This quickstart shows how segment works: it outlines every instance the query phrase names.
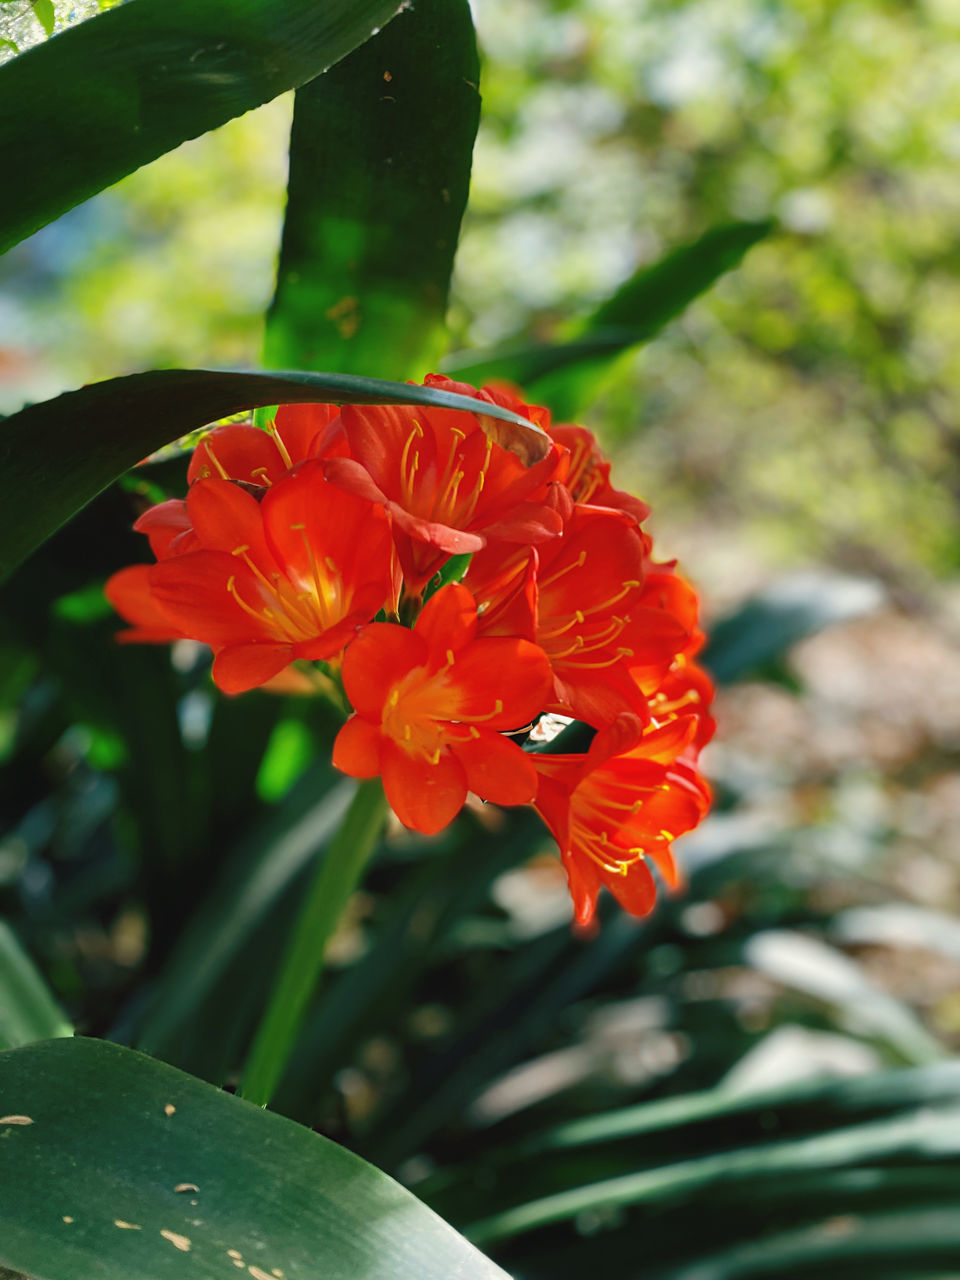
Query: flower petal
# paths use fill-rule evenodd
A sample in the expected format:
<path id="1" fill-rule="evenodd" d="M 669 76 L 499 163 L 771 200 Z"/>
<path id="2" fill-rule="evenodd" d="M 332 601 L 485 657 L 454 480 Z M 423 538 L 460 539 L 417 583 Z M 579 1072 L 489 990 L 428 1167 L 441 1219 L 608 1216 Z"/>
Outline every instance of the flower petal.
<path id="1" fill-rule="evenodd" d="M 458 655 L 449 679 L 457 694 L 456 720 L 483 722 L 487 728 L 497 730 L 517 729 L 533 719 L 543 710 L 552 689 L 553 679 L 547 657 L 539 647 L 524 640 L 502 637 L 477 639 Z"/>
<path id="2" fill-rule="evenodd" d="M 249 569 L 235 557 L 220 551 L 200 551 L 164 560 L 149 568 L 149 579 L 152 593 L 166 617 L 185 634 L 215 647 L 259 641 L 276 641 L 275 631 L 269 620 L 257 611 L 262 605 L 260 584 Z M 243 599 L 246 609 L 238 602 Z"/>
<path id="3" fill-rule="evenodd" d="M 467 785 L 464 770 L 454 755 L 443 750 L 435 764 L 421 756 L 414 756 L 405 751 L 390 739 L 384 739 L 381 751 L 382 774 L 385 793 L 394 812 L 404 825 L 425 834 L 435 834 L 448 825 L 461 809 L 467 795 Z"/>
<path id="4" fill-rule="evenodd" d="M 213 661 L 212 676 L 218 687 L 226 694 L 238 694 L 264 684 L 285 669 L 291 663 L 292 653 L 290 644 L 255 643 L 231 646 L 219 651 Z"/>
<path id="5" fill-rule="evenodd" d="M 537 791 L 537 774 L 530 757 L 514 742 L 492 731 L 479 729 L 476 737 L 471 736 L 451 742 L 451 749 L 464 768 L 468 789 L 483 799 L 506 806 L 527 804 L 532 801 Z"/>
<path id="6" fill-rule="evenodd" d="M 276 566 L 264 538 L 261 507 L 255 498 L 232 481 L 220 479 L 201 479 L 191 486 L 187 500 L 187 511 L 202 549 L 236 554 L 242 548 L 254 563 L 268 570 L 274 570 Z"/>
<path id="7" fill-rule="evenodd" d="M 340 729 L 334 742 L 332 761 L 336 768 L 353 777 L 366 778 L 380 774 L 380 755 L 383 738 L 378 729 L 360 716 L 354 714 Z"/>
<path id="8" fill-rule="evenodd" d="M 415 633 L 425 641 L 428 648 L 431 663 L 442 665 L 449 650 L 455 653 L 465 647 L 474 637 L 477 627 L 477 605 L 470 591 L 459 583 L 452 583 L 443 587 L 433 595 L 424 607 L 415 624 Z"/>
<path id="9" fill-rule="evenodd" d="M 396 624 L 374 623 L 362 629 L 356 640 L 349 645 L 344 656 L 342 672 L 345 691 L 352 706 L 362 716 L 379 726 L 390 689 L 412 668 L 424 665 L 427 660 L 427 646 L 415 632 Z"/>
<path id="10" fill-rule="evenodd" d="M 150 580 L 151 565 L 133 565 L 115 573 L 105 583 L 104 592 L 109 602 L 122 617 L 133 625 L 132 630 L 119 633 L 118 638 L 125 642 L 163 643 L 183 637 L 184 632 L 173 626 L 153 595 Z"/>

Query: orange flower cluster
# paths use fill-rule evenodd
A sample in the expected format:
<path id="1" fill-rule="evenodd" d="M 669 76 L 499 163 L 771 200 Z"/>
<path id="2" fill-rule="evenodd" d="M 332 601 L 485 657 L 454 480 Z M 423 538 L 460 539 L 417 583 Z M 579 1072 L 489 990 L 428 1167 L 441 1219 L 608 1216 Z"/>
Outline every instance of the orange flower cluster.
<path id="1" fill-rule="evenodd" d="M 214 428 L 197 446 L 188 471 L 189 495 L 148 509 L 135 526 L 148 536 L 157 563 L 126 568 L 109 579 L 106 595 L 132 627 L 119 638 L 148 643 L 190 637 L 213 648 L 213 680 L 228 694 L 287 681 L 302 663 L 319 663 L 326 679 L 338 681 L 353 711 L 334 742 L 334 764 L 352 777 L 381 776 L 388 801 L 403 824 L 428 835 L 445 828 L 471 793 L 501 805 L 533 804 L 559 844 L 579 923 L 590 922 L 602 884 L 633 914 L 647 914 L 656 896 L 651 862 L 671 886 L 678 881 L 670 844 L 701 821 L 710 795 L 696 769 L 697 753 L 712 733 L 710 680 L 693 659 L 702 643 L 695 592 L 671 565 L 653 562 L 643 503 L 611 486 L 609 468 L 590 433 L 578 425 L 552 425 L 548 413 L 502 388 L 476 389 L 433 375 L 426 384 L 475 397 L 477 413 L 430 407 L 285 406 L 269 431 L 237 424 Z M 546 711 L 584 722 L 597 730 L 586 754 L 551 754 L 520 743 Z M 541 428 L 540 449 L 517 447 L 482 407 L 492 402 L 514 410 Z"/>

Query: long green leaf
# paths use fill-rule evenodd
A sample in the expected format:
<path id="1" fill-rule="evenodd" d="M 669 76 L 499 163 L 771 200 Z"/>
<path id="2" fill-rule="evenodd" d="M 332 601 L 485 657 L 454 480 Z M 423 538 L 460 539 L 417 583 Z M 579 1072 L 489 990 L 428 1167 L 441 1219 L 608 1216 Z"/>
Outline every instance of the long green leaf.
<path id="1" fill-rule="evenodd" d="M 695 241 L 676 249 L 658 263 L 640 270 L 584 321 L 580 322 L 565 341 L 533 345 L 509 346 L 484 354 L 467 353 L 453 356 L 443 365 L 449 372 L 478 384 L 497 379 L 514 381 L 549 405 L 557 417 L 574 416 L 594 378 L 627 350 L 648 341 L 721 276 L 738 265 L 747 251 L 770 233 L 774 225 L 768 221 L 735 223 L 711 229 Z"/>
<path id="2" fill-rule="evenodd" d="M 198 370 L 157 370 L 97 383 L 30 407 L 0 422 L 0 503 L 5 514 L 0 539 L 0 582 L 39 544 L 107 485 L 150 452 L 188 432 L 223 417 L 260 405 L 313 402 L 426 404 L 476 411 L 476 400 L 431 388 L 347 375 L 319 373 L 244 373 Z M 507 424 L 498 437 L 524 452 L 542 453 L 549 441 L 539 430 L 508 410 L 485 404 L 484 415 Z"/>
<path id="3" fill-rule="evenodd" d="M 479 119 L 478 56 L 467 0 L 420 0 L 329 72 L 297 91 L 291 137 L 289 191 L 275 299 L 268 315 L 265 361 L 275 367 L 327 368 L 356 373 L 374 368 L 389 378 L 420 377 L 432 367 L 439 356 L 451 269 L 468 188 L 473 144 Z"/>
<path id="4" fill-rule="evenodd" d="M 50 1038 L 72 1036 L 73 1030 L 37 969 L 8 926 L 0 921 L 0 1048 L 7 1049 Z"/>
<path id="5" fill-rule="evenodd" d="M 0 1263 L 41 1280 L 129 1280 L 134 1276 L 176 1280 L 234 1275 L 234 1264 L 256 1280 L 450 1280 L 503 1280 L 504 1274 L 404 1189 L 351 1153 L 288 1120 L 262 1110 L 133 1051 L 93 1040 L 60 1040 L 8 1051 L 0 1056 L 0 1095 L 7 1124 L 0 1124 L 0 1175 L 4 1208 Z"/>
<path id="6" fill-rule="evenodd" d="M 0 214 L 0 253 L 96 192 L 175 147 L 319 75 L 389 21 L 401 6 L 396 0 L 262 0 L 133 0 L 60 34 L 0 67 L 0 169 L 6 181 Z"/>
<path id="7" fill-rule="evenodd" d="M 345 779 L 332 789 L 324 790 L 325 779 L 312 769 L 304 783 L 318 792 L 308 804 L 304 786 L 274 815 L 235 862 L 228 865 L 220 882 L 186 927 L 160 980 L 144 1019 L 139 1048 L 181 1061 L 178 1047 L 195 1022 L 198 1014 L 234 959 L 297 876 L 321 852 L 346 812 L 353 789 Z"/>
<path id="8" fill-rule="evenodd" d="M 945 1159 L 960 1156 L 960 1106 L 956 1104 L 851 1127 L 846 1129 L 743 1150 L 728 1150 L 567 1190 L 512 1208 L 473 1225 L 466 1234 L 480 1243 L 501 1239 L 570 1218 L 585 1211 L 652 1202 L 682 1193 L 701 1192 L 718 1183 L 728 1186 L 735 1179 L 761 1179 L 801 1174 L 813 1170 L 847 1167 L 878 1161 L 908 1158 Z"/>

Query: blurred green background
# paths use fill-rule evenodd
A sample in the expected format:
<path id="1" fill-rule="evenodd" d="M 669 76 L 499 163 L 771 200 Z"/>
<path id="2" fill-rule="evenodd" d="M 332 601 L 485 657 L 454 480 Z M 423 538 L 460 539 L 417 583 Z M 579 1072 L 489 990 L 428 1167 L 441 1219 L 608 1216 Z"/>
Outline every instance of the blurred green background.
<path id="1" fill-rule="evenodd" d="M 558 336 L 639 267 L 723 221 L 774 216 L 779 229 L 653 341 L 610 370 L 586 419 L 616 460 L 618 484 L 649 501 L 660 554 L 678 557 L 702 593 L 720 691 L 718 740 L 704 759 L 718 792 L 717 816 L 681 848 L 692 890 L 644 926 L 609 913 L 597 941 L 571 942 L 563 875 L 545 840 L 527 865 L 532 828 L 482 811 L 433 847 L 396 833 L 338 942 L 337 977 L 319 1002 L 280 1105 L 402 1176 L 459 1227 L 532 1195 L 770 1136 L 762 1108 L 725 1128 L 669 1128 L 627 1160 L 592 1145 L 571 1175 L 557 1155 L 513 1183 L 499 1151 L 535 1150 L 544 1128 L 721 1085 L 745 1091 L 818 1076 L 847 1078 L 902 1064 L 936 1072 L 960 1042 L 960 601 L 957 500 L 960 483 L 960 2 L 861 0 L 475 0 L 484 109 L 452 293 L 452 349 Z M 264 985 L 259 959 L 284 932 L 310 843 L 326 830 L 324 750 L 333 729 L 296 704 L 215 699 L 189 650 L 115 657 L 94 597 L 106 569 L 142 554 L 126 532 L 135 498 L 118 488 L 80 519 L 92 557 L 71 559 L 63 538 L 6 592 L 1 903 L 79 1029 L 135 1043 L 213 1080 L 232 1082 L 250 1024 L 234 1014 L 235 992 Z M 158 365 L 256 365 L 281 232 L 291 101 L 281 99 L 163 158 L 34 235 L 0 261 L 0 412 L 88 381 Z M 802 1275 L 826 1247 L 826 1274 L 960 1275 L 949 1180 L 909 1161 L 956 1155 L 917 1134 L 881 1156 L 850 1154 L 851 1174 L 814 1175 L 802 1155 L 776 1190 L 754 1169 L 736 1218 L 743 1236 L 769 1226 L 782 1252 L 733 1258 L 729 1209 L 708 1172 L 680 1193 L 639 1192 L 655 1276 Z M 586 1196 L 563 1220 L 498 1255 L 524 1277 L 573 1274 L 586 1255 L 564 1253 L 575 1235 L 615 1268 L 637 1219 Z M 838 1094 L 771 1123 L 788 1137 L 885 1114 L 879 1101 Z M 715 1270 L 684 1270 L 680 1209 L 693 1199 Z M 861 1262 L 856 1214 L 894 1215 L 885 1261 Z M 44 33 L 30 3 L 0 6 L 0 36 L 23 47 Z M 145 752 L 170 754 L 151 796 Z M 97 674 L 83 697 L 68 688 L 70 667 Z M 496 850 L 486 867 L 462 870 L 471 848 Z M 203 951 L 213 920 L 227 921 L 218 953 Z M 55 2 L 60 24 L 98 7 Z M 927 1083 L 888 1105 L 921 1106 Z M 931 1217 L 895 1233 L 910 1206 Z M 147 683 L 152 704 L 123 702 Z M 406 961 L 399 986 L 382 973 Z M 196 982 L 184 1008 L 170 996 Z"/>

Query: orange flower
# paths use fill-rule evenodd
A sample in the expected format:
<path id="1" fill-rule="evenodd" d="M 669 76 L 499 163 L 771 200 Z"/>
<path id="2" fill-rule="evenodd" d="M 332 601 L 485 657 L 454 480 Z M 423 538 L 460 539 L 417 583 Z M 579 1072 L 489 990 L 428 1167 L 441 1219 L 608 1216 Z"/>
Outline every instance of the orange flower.
<path id="1" fill-rule="evenodd" d="M 532 466 L 498 443 L 485 428 L 481 408 L 474 414 L 431 407 L 393 406 L 345 406 L 340 415 L 351 456 L 330 459 L 326 467 L 328 477 L 340 486 L 367 499 L 384 504 L 393 519 L 396 544 L 408 594 L 416 598 L 449 556 L 477 552 L 492 538 L 527 544 L 543 541 L 558 534 L 563 524 L 551 500 L 550 487 L 562 459 L 556 445 Z M 474 395 L 483 404 L 483 393 L 441 377 L 429 376 L 425 384 Z"/>
<path id="2" fill-rule="evenodd" d="M 392 550 L 389 521 L 382 507 L 374 506 L 327 483 L 319 462 L 306 462 L 273 483 L 259 502 L 235 482 L 204 478 L 193 483 L 185 504 L 190 527 L 168 542 L 164 538 L 179 509 L 167 503 L 162 535 L 154 528 L 160 549 L 169 551 L 178 538 L 191 536 L 190 551 L 166 555 L 155 565 L 122 570 L 107 583 L 107 594 L 116 608 L 136 626 L 122 640 L 156 640 L 187 636 L 214 647 L 213 679 L 225 692 L 236 693 L 265 683 L 296 659 L 335 659 L 360 626 L 376 614 L 391 592 Z"/>
<path id="3" fill-rule="evenodd" d="M 527 635 L 546 651 L 554 674 L 554 689 L 548 708 L 600 727 L 628 709 L 645 719 L 647 702 L 627 670 L 634 651 L 623 637 L 630 611 L 642 593 L 647 542 L 631 517 L 616 511 L 577 505 L 564 526 L 562 536 L 534 549 L 491 546 L 474 557 L 464 580 L 480 604 L 483 634 L 502 634 L 506 628 Z"/>
<path id="4" fill-rule="evenodd" d="M 340 731 L 334 745 L 333 763 L 355 778 L 382 775 L 385 792 L 394 811 L 405 825 L 428 835 L 443 829 L 461 809 L 469 789 L 484 799 L 505 805 L 528 804 L 538 789 L 531 757 L 498 731 L 518 729 L 541 711 L 551 684 L 550 666 L 540 648 L 522 639 L 505 637 L 476 639 L 477 609 L 471 594 L 460 584 L 449 584 L 430 597 L 412 630 L 385 622 L 365 626 L 344 655 L 342 672 L 345 691 L 356 712 Z"/>
<path id="5" fill-rule="evenodd" d="M 626 713 L 598 732 L 586 754 L 531 756 L 541 780 L 534 805 L 560 846 L 578 924 L 587 925 L 593 917 L 600 888 L 605 885 L 629 913 L 643 917 L 653 909 L 657 888 L 648 863 L 654 863 L 670 887 L 677 887 L 679 878 L 670 847 L 674 838 L 696 826 L 709 807 L 709 791 L 689 759 L 681 757 L 698 730 L 696 716 L 680 716 L 662 725 L 647 728 L 635 717 Z"/>
<path id="6" fill-rule="evenodd" d="M 610 482 L 610 464 L 602 453 L 593 434 L 584 427 L 572 423 L 546 427 L 551 438 L 568 449 L 563 480 L 575 503 L 622 510 L 630 515 L 638 525 L 649 516 L 649 507 L 639 499 L 625 492 L 614 489 Z"/>
<path id="7" fill-rule="evenodd" d="M 197 445 L 188 468 L 188 482 L 209 478 L 231 479 L 253 488 L 269 487 L 299 462 L 346 452 L 339 407 L 330 403 L 280 406 L 275 420 L 267 430 L 244 424 L 228 424 L 216 427 L 206 434 Z"/>

